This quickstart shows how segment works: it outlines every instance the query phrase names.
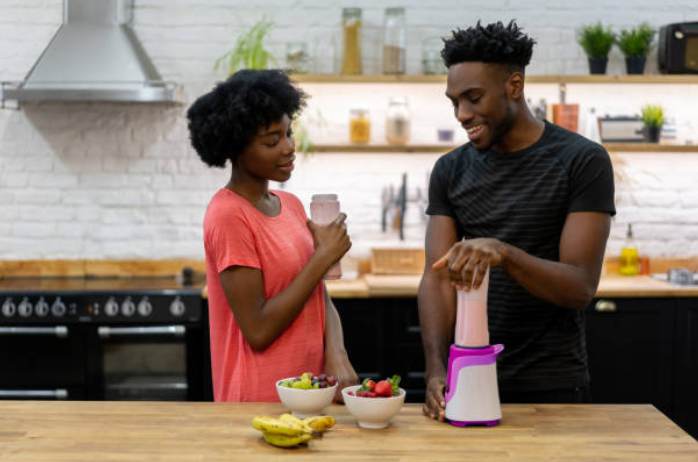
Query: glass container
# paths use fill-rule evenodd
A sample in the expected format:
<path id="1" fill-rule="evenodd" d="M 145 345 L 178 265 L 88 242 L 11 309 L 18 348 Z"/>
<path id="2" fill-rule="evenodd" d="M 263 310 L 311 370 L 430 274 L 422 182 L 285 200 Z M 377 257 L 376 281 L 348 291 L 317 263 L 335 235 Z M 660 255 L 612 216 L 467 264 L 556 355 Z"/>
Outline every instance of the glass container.
<path id="1" fill-rule="evenodd" d="M 446 74 L 448 70 L 445 65 L 441 56 L 441 50 L 443 47 L 443 40 L 439 37 L 430 37 L 425 40 L 422 45 L 422 59 L 423 73 L 428 75 L 441 74 Z"/>
<path id="2" fill-rule="evenodd" d="M 383 59 L 382 64 L 383 74 L 405 74 L 406 29 L 405 24 L 405 8 L 388 8 L 385 10 L 384 25 Z"/>
<path id="3" fill-rule="evenodd" d="M 355 107 L 350 110 L 350 118 L 349 122 L 350 140 L 351 143 L 368 143 L 370 140 L 370 130 L 371 126 L 368 109 L 364 107 Z"/>
<path id="4" fill-rule="evenodd" d="M 286 44 L 286 65 L 289 70 L 294 73 L 305 74 L 309 72 L 309 56 L 306 42 L 290 42 Z"/>
<path id="5" fill-rule="evenodd" d="M 343 43 L 342 70 L 342 74 L 362 74 L 361 47 L 361 19 L 362 13 L 360 8 L 343 8 L 342 13 Z"/>
<path id="6" fill-rule="evenodd" d="M 386 139 L 389 144 L 405 144 L 408 142 L 410 133 L 410 119 L 409 108 L 407 98 L 403 97 L 392 97 L 389 101 L 389 105 L 387 113 L 386 128 Z"/>

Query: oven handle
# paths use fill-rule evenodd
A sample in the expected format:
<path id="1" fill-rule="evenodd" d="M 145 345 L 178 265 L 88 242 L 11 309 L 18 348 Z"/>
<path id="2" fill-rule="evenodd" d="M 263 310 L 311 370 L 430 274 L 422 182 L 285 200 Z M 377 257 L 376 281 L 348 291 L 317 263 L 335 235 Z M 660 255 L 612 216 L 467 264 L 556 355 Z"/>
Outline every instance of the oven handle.
<path id="1" fill-rule="evenodd" d="M 0 327 L 0 335 L 48 335 L 55 336 L 59 338 L 67 338 L 69 333 L 67 326 L 41 327 Z"/>
<path id="2" fill-rule="evenodd" d="M 98 326 L 98 334 L 100 338 L 104 339 L 112 337 L 125 336 L 152 336 L 156 335 L 180 337 L 184 337 L 186 333 L 186 327 L 182 325 L 171 325 L 167 326 L 149 326 L 127 327 L 120 327 Z"/>
<path id="3" fill-rule="evenodd" d="M 42 390 L 20 390 L 0 389 L 0 398 L 20 399 L 31 398 L 51 398 L 59 400 L 64 400 L 68 399 L 68 389 Z"/>

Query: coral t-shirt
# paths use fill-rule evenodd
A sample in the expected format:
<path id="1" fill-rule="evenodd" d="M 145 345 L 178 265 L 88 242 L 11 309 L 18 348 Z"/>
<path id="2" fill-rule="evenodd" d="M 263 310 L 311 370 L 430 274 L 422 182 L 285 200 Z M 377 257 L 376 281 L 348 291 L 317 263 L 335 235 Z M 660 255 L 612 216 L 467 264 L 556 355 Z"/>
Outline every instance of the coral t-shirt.
<path id="1" fill-rule="evenodd" d="M 302 204 L 294 195 L 280 191 L 269 191 L 280 199 L 281 213 L 273 218 L 264 215 L 245 199 L 228 189 L 221 189 L 211 199 L 204 220 L 204 239 L 207 275 L 212 373 L 215 401 L 279 401 L 274 384 L 279 379 L 298 376 L 306 371 L 318 374 L 324 370 L 324 343 L 325 309 L 323 285 L 319 282 L 298 316 L 280 336 L 264 351 L 255 351 L 245 339 L 222 290 L 219 273 L 232 266 L 242 266 L 260 269 L 262 273 L 265 299 L 269 300 L 286 288 L 308 262 L 314 250 L 312 235 L 306 224 L 306 215 Z"/>

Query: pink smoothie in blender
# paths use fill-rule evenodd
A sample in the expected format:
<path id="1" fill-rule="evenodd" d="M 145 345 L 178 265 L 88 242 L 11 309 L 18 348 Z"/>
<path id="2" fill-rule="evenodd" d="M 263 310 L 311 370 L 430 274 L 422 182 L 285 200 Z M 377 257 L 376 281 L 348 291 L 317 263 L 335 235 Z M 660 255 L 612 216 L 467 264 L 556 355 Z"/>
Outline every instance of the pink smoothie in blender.
<path id="1" fill-rule="evenodd" d="M 493 426 L 500 422 L 501 416 L 496 368 L 496 359 L 503 349 L 503 345 L 490 345 L 487 312 L 487 298 L 489 287 L 489 271 L 489 266 L 479 288 L 466 291 L 461 289 L 457 290 L 457 311 L 455 331 L 455 342 L 450 348 L 449 353 L 445 399 L 446 403 L 445 416 L 449 423 L 455 426 L 464 427 L 475 425 Z"/>
<path id="2" fill-rule="evenodd" d="M 340 205 L 336 194 L 317 194 L 312 196 L 310 206 L 311 219 L 317 226 L 326 226 L 338 217 L 340 210 Z M 323 278 L 328 280 L 341 278 L 342 274 L 340 262 L 338 261 L 329 268 Z"/>
<path id="3" fill-rule="evenodd" d="M 460 346 L 465 347 L 484 347 L 489 346 L 489 337 L 487 311 L 487 297 L 489 286 L 489 266 L 486 271 L 485 275 L 479 288 L 467 291 L 463 290 L 457 290 L 457 311 L 455 335 L 455 343 Z"/>

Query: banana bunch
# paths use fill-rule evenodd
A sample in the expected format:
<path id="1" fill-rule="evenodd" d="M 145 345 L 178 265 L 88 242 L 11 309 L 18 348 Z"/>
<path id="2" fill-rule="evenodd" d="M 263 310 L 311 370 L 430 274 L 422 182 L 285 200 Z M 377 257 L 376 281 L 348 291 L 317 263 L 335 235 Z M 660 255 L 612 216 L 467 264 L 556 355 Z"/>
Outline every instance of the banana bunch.
<path id="1" fill-rule="evenodd" d="M 322 436 L 322 432 L 330 428 L 334 425 L 334 418 L 330 416 L 316 416 L 303 420 L 299 419 L 291 414 L 282 414 L 278 419 L 273 417 L 265 416 L 255 416 L 252 420 L 253 427 L 263 433 L 263 437 L 266 442 L 275 446 L 282 447 L 294 447 L 307 442 L 312 439 Z"/>

